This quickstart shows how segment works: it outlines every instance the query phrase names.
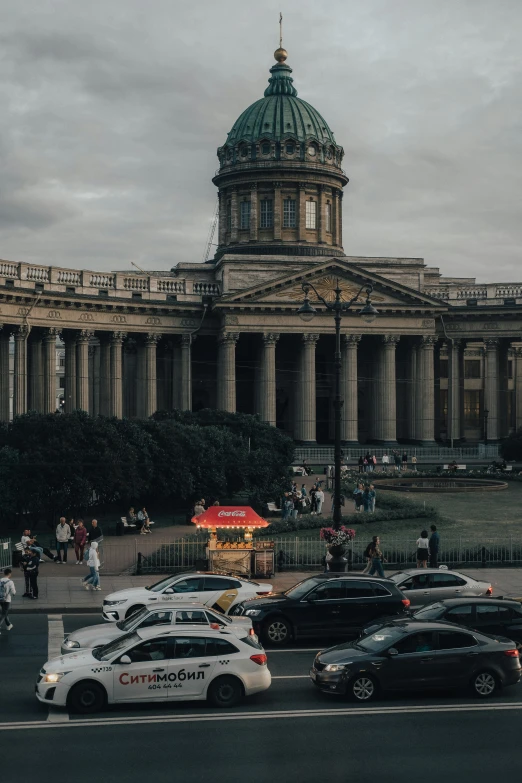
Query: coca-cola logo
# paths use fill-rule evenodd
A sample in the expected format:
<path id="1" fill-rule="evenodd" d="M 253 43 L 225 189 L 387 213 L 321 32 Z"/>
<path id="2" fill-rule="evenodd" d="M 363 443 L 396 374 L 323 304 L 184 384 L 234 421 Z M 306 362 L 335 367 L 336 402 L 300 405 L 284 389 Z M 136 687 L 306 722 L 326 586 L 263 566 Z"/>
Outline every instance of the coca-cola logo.
<path id="1" fill-rule="evenodd" d="M 245 517 L 246 515 L 245 511 L 240 510 L 237 510 L 233 511 L 221 511 L 218 513 L 218 517 Z"/>

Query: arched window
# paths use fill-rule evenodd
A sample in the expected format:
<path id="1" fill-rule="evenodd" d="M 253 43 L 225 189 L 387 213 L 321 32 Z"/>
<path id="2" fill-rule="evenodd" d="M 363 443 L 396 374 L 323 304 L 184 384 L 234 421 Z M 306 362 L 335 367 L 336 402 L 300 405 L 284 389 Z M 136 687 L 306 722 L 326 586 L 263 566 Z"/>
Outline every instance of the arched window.
<path id="1" fill-rule="evenodd" d="M 316 208 L 317 206 L 315 201 L 311 200 L 306 202 L 306 225 L 305 223 L 307 229 L 316 229 Z"/>
<path id="2" fill-rule="evenodd" d="M 295 228 L 297 223 L 296 220 L 296 200 L 292 198 L 285 198 L 283 202 L 283 227 L 291 228 Z"/>
<path id="3" fill-rule="evenodd" d="M 331 203 L 327 202 L 325 206 L 325 217 L 326 231 L 330 233 L 331 233 L 332 229 L 331 210 Z"/>
<path id="4" fill-rule="evenodd" d="M 261 153 L 266 156 L 271 154 L 271 146 L 270 142 L 266 141 L 265 141 L 261 143 Z"/>

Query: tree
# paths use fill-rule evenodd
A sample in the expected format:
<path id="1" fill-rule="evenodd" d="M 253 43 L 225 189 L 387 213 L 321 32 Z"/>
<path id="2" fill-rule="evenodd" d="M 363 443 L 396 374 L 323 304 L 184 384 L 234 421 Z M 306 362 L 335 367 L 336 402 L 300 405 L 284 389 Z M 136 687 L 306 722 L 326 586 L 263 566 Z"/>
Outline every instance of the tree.
<path id="1" fill-rule="evenodd" d="M 508 436 L 500 445 L 500 453 L 505 460 L 515 460 L 517 461 L 522 460 L 522 428 L 519 428 L 517 431 Z"/>

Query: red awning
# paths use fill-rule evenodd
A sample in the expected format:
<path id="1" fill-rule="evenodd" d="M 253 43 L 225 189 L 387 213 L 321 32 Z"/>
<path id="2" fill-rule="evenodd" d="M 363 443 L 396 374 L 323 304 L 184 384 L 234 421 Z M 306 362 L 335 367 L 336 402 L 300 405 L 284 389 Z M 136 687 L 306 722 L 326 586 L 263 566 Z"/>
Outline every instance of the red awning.
<path id="1" fill-rule="evenodd" d="M 191 521 L 198 526 L 204 528 L 228 527 L 231 528 L 262 528 L 266 527 L 270 524 L 257 514 L 251 507 L 245 506 L 211 506 L 208 510 L 197 516 L 194 516 Z"/>

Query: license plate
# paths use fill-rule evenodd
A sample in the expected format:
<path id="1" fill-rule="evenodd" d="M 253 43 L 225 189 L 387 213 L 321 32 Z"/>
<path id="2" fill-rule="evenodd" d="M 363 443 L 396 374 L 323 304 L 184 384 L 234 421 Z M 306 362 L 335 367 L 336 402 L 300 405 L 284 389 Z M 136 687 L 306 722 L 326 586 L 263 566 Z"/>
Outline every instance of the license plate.
<path id="1" fill-rule="evenodd" d="M 317 676 L 316 671 L 312 669 L 311 671 L 310 669 L 310 678 L 314 681 L 315 681 Z"/>

